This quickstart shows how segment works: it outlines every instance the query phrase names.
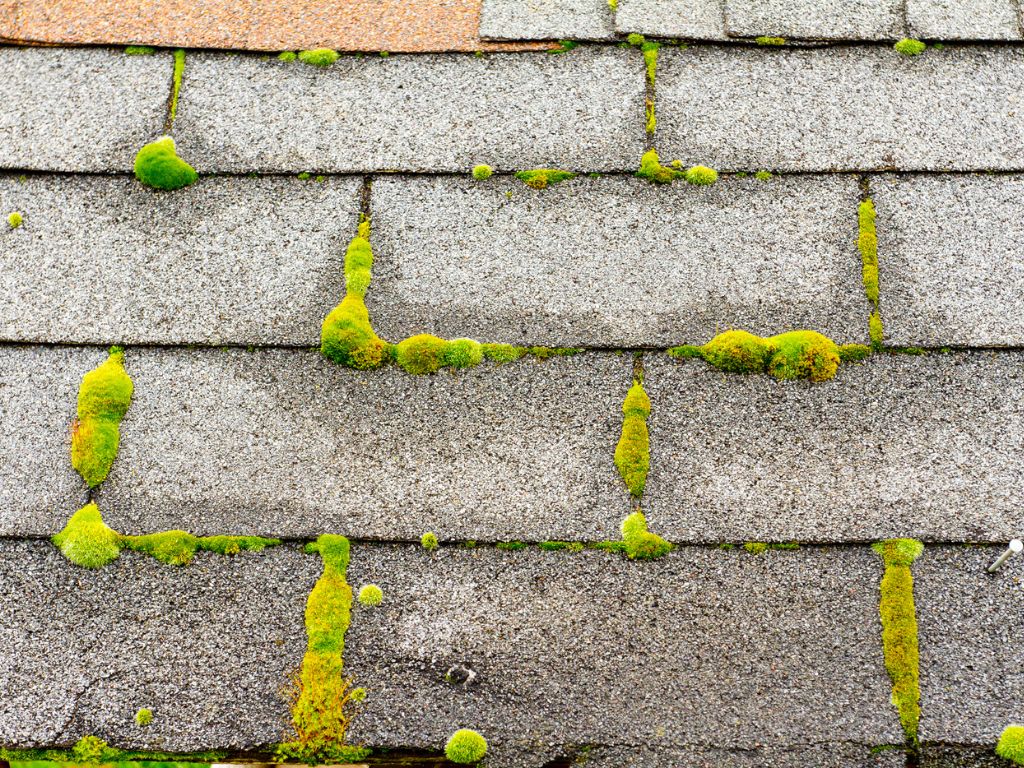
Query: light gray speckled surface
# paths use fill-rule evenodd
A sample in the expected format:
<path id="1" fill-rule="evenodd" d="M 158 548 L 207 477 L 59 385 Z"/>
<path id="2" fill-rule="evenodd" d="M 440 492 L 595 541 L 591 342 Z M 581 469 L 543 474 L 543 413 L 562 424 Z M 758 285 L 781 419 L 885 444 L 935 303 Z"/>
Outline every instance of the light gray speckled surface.
<path id="1" fill-rule="evenodd" d="M 396 340 L 415 333 L 560 346 L 668 346 L 684 342 L 703 343 L 720 331 L 738 326 L 763 335 L 809 326 L 842 341 L 866 342 L 868 307 L 861 282 L 856 213 L 860 193 L 856 177 L 777 177 L 767 181 L 725 178 L 709 189 L 680 184 L 667 188 L 629 177 L 577 178 L 538 192 L 507 176 L 480 183 L 468 178 L 383 177 L 375 180 L 372 199 L 375 278 L 366 300 L 379 335 Z"/>
<path id="2" fill-rule="evenodd" d="M 949 40 L 963 39 L 974 40 L 1021 40 L 1022 30 L 1018 13 L 1018 0 L 906 0 L 906 10 L 909 29 L 913 36 L 926 39 Z"/>
<path id="3" fill-rule="evenodd" d="M 170 55 L 162 52 L 149 56 L 126 56 L 121 50 L 0 47 L 0 168 L 92 172 L 132 170 L 135 155 L 142 145 L 158 137 L 163 131 L 171 89 L 173 63 Z"/>
<path id="4" fill-rule="evenodd" d="M 392 170 L 469 172 L 478 162 L 509 170 L 546 166 L 593 170 L 611 170 L 635 167 L 644 148 L 644 68 L 637 53 L 612 47 L 585 48 L 567 54 L 417 55 L 360 58 L 345 56 L 327 69 L 248 56 L 231 57 L 213 53 L 191 56 L 185 74 L 175 127 L 179 151 L 201 171 L 355 171 Z"/>
<path id="5" fill-rule="evenodd" d="M 615 37 L 614 15 L 606 0 L 483 0 L 480 13 L 480 36 L 484 39 L 507 40 L 603 40 Z"/>
<path id="6" fill-rule="evenodd" d="M 713 40 L 726 39 L 723 14 L 722 0 L 619 0 L 616 16 L 616 27 L 620 33 L 638 33 L 661 37 L 678 37 L 690 39 Z"/>
<path id="7" fill-rule="evenodd" d="M 292 178 L 208 178 L 189 188 L 169 193 L 151 192 L 130 178 L 63 177 L 31 176 L 22 184 L 12 177 L 0 177 L 0 211 L 21 210 L 25 221 L 17 230 L 0 229 L 0 336 L 8 340 L 87 343 L 234 344 L 317 345 L 322 321 L 343 292 L 343 255 L 349 239 L 355 235 L 361 183 L 357 178 L 330 179 L 323 183 Z"/>
<path id="8" fill-rule="evenodd" d="M 777 36 L 788 38 L 875 40 L 885 39 L 889 40 L 903 38 L 903 0 L 724 0 L 726 27 L 729 34 L 742 37 Z"/>

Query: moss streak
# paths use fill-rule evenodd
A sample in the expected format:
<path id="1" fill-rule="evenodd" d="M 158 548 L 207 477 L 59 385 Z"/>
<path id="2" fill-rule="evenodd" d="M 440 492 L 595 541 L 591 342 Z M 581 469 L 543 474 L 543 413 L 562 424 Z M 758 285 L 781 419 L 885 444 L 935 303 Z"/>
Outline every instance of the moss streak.
<path id="1" fill-rule="evenodd" d="M 872 309 L 869 321 L 869 330 L 872 346 L 877 349 L 882 346 L 884 334 L 879 308 L 879 274 L 876 224 L 875 226 L 876 213 L 873 201 L 869 198 L 859 204 L 858 215 L 859 230 L 858 245 L 862 258 L 862 273 L 865 292 Z"/>
<path id="2" fill-rule="evenodd" d="M 129 407 L 133 391 L 133 383 L 123 367 L 124 351 L 119 347 L 112 347 L 106 361 L 83 376 L 78 395 L 77 418 L 72 426 L 71 449 L 71 463 L 91 488 L 98 486 L 108 474 L 119 449 L 119 425 Z"/>
<path id="3" fill-rule="evenodd" d="M 175 119 L 179 95 L 181 87 L 185 63 L 185 53 L 184 49 L 177 49 L 174 53 L 174 60 L 173 83 L 171 100 L 169 110 L 169 116 L 168 129 L 172 128 Z"/>
<path id="4" fill-rule="evenodd" d="M 627 394 L 622 407 L 624 416 L 621 437 L 616 447 L 614 457 L 616 466 L 627 487 L 632 495 L 637 498 L 642 497 L 650 464 L 649 432 L 646 421 L 651 409 L 650 401 L 640 382 L 635 381 Z"/>

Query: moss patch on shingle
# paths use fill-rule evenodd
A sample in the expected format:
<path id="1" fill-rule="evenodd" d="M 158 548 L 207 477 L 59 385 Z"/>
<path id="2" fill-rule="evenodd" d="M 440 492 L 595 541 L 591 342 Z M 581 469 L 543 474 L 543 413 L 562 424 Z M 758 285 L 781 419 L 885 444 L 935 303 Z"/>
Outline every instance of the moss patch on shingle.
<path id="1" fill-rule="evenodd" d="M 575 178 L 577 174 L 567 171 L 555 169 L 535 169 L 531 170 L 518 171 L 514 177 L 523 182 L 531 188 L 540 190 L 561 182 Z"/>
<path id="2" fill-rule="evenodd" d="M 685 171 L 680 168 L 662 165 L 657 151 L 653 149 L 648 151 L 642 156 L 640 166 L 635 175 L 640 178 L 660 184 L 669 183 L 681 179 L 698 186 L 705 186 L 713 184 L 717 181 L 718 175 L 716 171 L 706 166 L 699 165 L 693 166 Z"/>
<path id="3" fill-rule="evenodd" d="M 1024 765 L 1024 725 L 1011 724 L 1005 728 L 1001 734 L 995 749 L 996 755 L 1018 765 Z"/>
<path id="4" fill-rule="evenodd" d="M 659 558 L 671 551 L 673 545 L 659 536 L 649 531 L 646 519 L 642 512 L 638 511 L 628 516 L 621 525 L 624 552 L 631 559 L 642 559 L 646 560 Z"/>
<path id="5" fill-rule="evenodd" d="M 651 409 L 650 401 L 640 381 L 635 381 L 626 395 L 622 408 L 624 416 L 621 435 L 615 450 L 614 458 L 616 466 L 630 493 L 637 498 L 642 497 L 650 464 L 650 455 L 649 434 L 646 421 Z"/>
<path id="6" fill-rule="evenodd" d="M 133 383 L 123 367 L 124 351 L 119 347 L 112 347 L 106 361 L 83 376 L 78 395 L 77 417 L 72 426 L 71 445 L 71 463 L 91 489 L 97 486 L 107 477 L 118 451 L 120 435 L 119 426 L 129 407 L 133 391 Z"/>
<path id="7" fill-rule="evenodd" d="M 198 180 L 198 175 L 194 168 L 178 156 L 174 140 L 169 136 L 165 136 L 145 145 L 137 153 L 134 163 L 134 172 L 137 179 L 147 186 L 157 190 L 172 191 L 191 185 Z"/>

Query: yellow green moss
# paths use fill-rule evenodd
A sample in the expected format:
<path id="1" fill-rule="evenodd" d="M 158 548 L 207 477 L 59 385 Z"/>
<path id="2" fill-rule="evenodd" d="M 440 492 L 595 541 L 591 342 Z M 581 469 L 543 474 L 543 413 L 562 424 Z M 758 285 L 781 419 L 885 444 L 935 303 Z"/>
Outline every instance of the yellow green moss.
<path id="1" fill-rule="evenodd" d="M 555 169 L 536 169 L 532 170 L 520 171 L 515 174 L 516 178 L 522 181 L 528 186 L 534 189 L 544 189 L 550 186 L 576 177 L 576 173 Z"/>
<path id="2" fill-rule="evenodd" d="M 657 123 L 655 109 L 655 101 L 649 98 L 646 102 L 646 130 L 648 134 L 655 134 Z"/>
<path id="3" fill-rule="evenodd" d="M 439 543 L 437 537 L 433 532 L 427 532 L 422 535 L 420 541 L 423 548 L 429 551 L 437 550 Z"/>
<path id="4" fill-rule="evenodd" d="M 124 52 L 127 55 L 151 55 L 155 52 L 155 48 L 149 46 L 131 45 L 125 47 Z"/>
<path id="5" fill-rule="evenodd" d="M 834 378 L 841 360 L 840 347 L 823 335 L 813 331 L 792 331 L 766 338 L 741 330 L 731 330 L 719 334 L 703 346 L 683 345 L 669 349 L 667 353 L 676 358 L 699 357 L 723 371 L 734 373 L 748 373 L 767 372 L 779 380 L 806 379 L 813 381 L 825 381 Z M 852 345 L 846 347 L 843 354 L 848 359 L 854 359 L 864 351 Z"/>
<path id="6" fill-rule="evenodd" d="M 134 172 L 137 179 L 145 185 L 158 190 L 176 190 L 191 185 L 199 179 L 194 168 L 177 155 L 175 141 L 169 136 L 165 136 L 143 146 L 137 154 L 134 163 Z"/>
<path id="7" fill-rule="evenodd" d="M 718 175 L 714 169 L 700 165 L 694 166 L 685 171 L 681 170 L 681 163 L 673 162 L 673 167 L 661 165 L 657 150 L 651 149 L 642 156 L 640 166 L 635 176 L 657 183 L 669 183 L 678 179 L 683 179 L 694 185 L 708 185 L 713 184 L 717 181 Z"/>
<path id="8" fill-rule="evenodd" d="M 877 543 L 872 547 L 883 558 L 885 570 L 881 583 L 880 614 L 885 665 L 892 681 L 892 702 L 898 711 L 901 724 L 911 747 L 916 749 L 918 724 L 920 717 L 919 662 L 917 628 L 913 591 L 913 578 L 909 567 L 924 552 L 921 542 L 910 539 L 895 539 Z"/>
<path id="9" fill-rule="evenodd" d="M 358 595 L 358 600 L 360 604 L 366 607 L 375 607 L 380 605 L 383 601 L 384 595 L 382 590 L 377 584 L 367 584 L 360 588 Z"/>
<path id="10" fill-rule="evenodd" d="M 906 56 L 917 56 L 924 52 L 927 47 L 925 43 L 915 39 L 904 38 L 894 44 L 894 49 L 900 54 Z"/>
<path id="11" fill-rule="evenodd" d="M 666 555 L 672 548 L 672 544 L 655 534 L 649 532 L 645 516 L 642 512 L 638 511 L 628 516 L 623 522 L 621 528 L 624 550 L 630 559 L 655 559 Z"/>
<path id="12" fill-rule="evenodd" d="M 480 164 L 473 167 L 472 174 L 473 178 L 481 181 L 489 179 L 493 174 L 493 170 L 491 166 L 484 164 Z"/>
<path id="13" fill-rule="evenodd" d="M 103 567 L 117 558 L 120 553 L 120 536 L 103 522 L 100 511 L 94 503 L 90 503 L 73 514 L 62 531 L 55 535 L 52 539 L 53 544 L 58 547 L 67 559 L 79 566 L 92 569 Z"/>
<path id="14" fill-rule="evenodd" d="M 169 111 L 169 122 L 172 126 L 175 120 L 179 96 L 181 88 L 185 63 L 185 53 L 184 49 L 177 49 L 174 53 L 174 67 L 173 74 L 172 93 Z"/>
<path id="15" fill-rule="evenodd" d="M 773 47 L 776 46 L 781 46 L 785 45 L 786 41 L 784 37 L 772 36 L 759 36 L 755 38 L 756 45 L 761 46 Z"/>
<path id="16" fill-rule="evenodd" d="M 622 409 L 624 416 L 621 435 L 615 450 L 614 458 L 616 466 L 628 489 L 633 496 L 639 498 L 643 494 L 650 463 L 649 435 L 646 420 L 650 413 L 651 407 L 650 401 L 640 382 L 633 383 L 624 401 Z"/>
<path id="17" fill-rule="evenodd" d="M 799 542 L 779 542 L 775 543 L 761 542 L 745 542 L 742 547 L 749 553 L 755 555 L 761 555 L 771 550 L 790 551 L 799 549 Z M 733 548 L 730 546 L 720 545 L 720 548 Z"/>
<path id="18" fill-rule="evenodd" d="M 858 210 L 858 245 L 862 258 L 862 277 L 865 293 L 872 308 L 872 313 L 869 319 L 869 333 L 873 347 L 880 348 L 885 337 L 879 312 L 879 276 L 877 235 L 875 222 L 876 212 L 872 199 L 867 199 L 860 204 Z"/>
<path id="19" fill-rule="evenodd" d="M 277 58 L 283 62 L 292 62 L 296 60 L 297 56 L 296 52 L 292 51 L 284 51 L 279 54 Z"/>
<path id="20" fill-rule="evenodd" d="M 746 542 L 743 546 L 746 551 L 751 554 L 758 555 L 765 553 L 769 550 L 769 544 L 764 542 Z"/>
<path id="21" fill-rule="evenodd" d="M 23 215 L 19 212 L 15 211 L 10 213 L 7 218 L 7 222 L 10 229 L 16 229 L 22 225 L 23 221 Z"/>
<path id="22" fill-rule="evenodd" d="M 153 715 L 151 710 L 147 708 L 143 708 L 138 710 L 135 716 L 135 723 L 143 727 L 150 725 L 153 719 Z"/>
<path id="23" fill-rule="evenodd" d="M 304 50 L 299 52 L 297 56 L 298 60 L 306 64 L 318 67 L 330 67 L 339 57 L 338 52 L 334 50 L 325 48 L 320 49 Z"/>
<path id="24" fill-rule="evenodd" d="M 713 169 L 706 166 L 698 165 L 690 167 L 685 173 L 684 177 L 687 182 L 694 185 L 703 186 L 709 186 L 715 183 L 718 178 L 717 172 Z"/>
<path id="25" fill-rule="evenodd" d="M 471 764 L 476 763 L 483 759 L 487 750 L 487 743 L 483 736 L 475 731 L 467 729 L 460 729 L 451 736 L 445 746 L 445 756 L 452 762 L 458 764 Z"/>
<path id="26" fill-rule="evenodd" d="M 119 425 L 128 409 L 133 391 L 133 383 L 123 367 L 123 350 L 119 347 L 112 347 L 106 361 L 83 376 L 78 395 L 77 418 L 72 426 L 71 447 L 71 463 L 91 488 L 98 486 L 107 476 L 118 451 L 119 443 Z"/>
<path id="27" fill-rule="evenodd" d="M 352 606 L 352 590 L 345 579 L 350 553 L 349 541 L 343 536 L 324 534 L 306 548 L 307 552 L 319 552 L 323 562 L 323 573 L 309 595 L 305 613 L 307 636 L 307 649 L 298 678 L 291 712 L 295 738 L 278 746 L 276 756 L 278 760 L 301 761 L 312 765 L 348 762 L 363 759 L 369 752 L 364 748 L 346 744 L 346 732 L 357 701 L 364 698 L 344 675 L 343 655 L 346 632 L 349 626 Z"/>
<path id="28" fill-rule="evenodd" d="M 1018 765 L 1024 765 L 1024 726 L 1011 724 L 1003 730 L 995 749 L 996 755 Z"/>

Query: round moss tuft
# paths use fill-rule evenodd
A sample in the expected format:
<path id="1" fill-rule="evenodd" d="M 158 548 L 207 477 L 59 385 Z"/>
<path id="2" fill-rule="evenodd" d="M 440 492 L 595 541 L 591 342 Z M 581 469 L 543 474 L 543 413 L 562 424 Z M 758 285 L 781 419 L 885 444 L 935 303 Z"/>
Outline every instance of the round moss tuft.
<path id="1" fill-rule="evenodd" d="M 450 366 L 456 369 L 463 369 L 478 365 L 483 359 L 482 345 L 477 341 L 466 338 L 460 338 L 449 341 L 445 353 L 445 362 Z"/>
<path id="2" fill-rule="evenodd" d="M 750 373 L 764 371 L 771 353 L 771 347 L 760 337 L 742 330 L 731 330 L 719 334 L 700 349 L 705 360 L 723 371 L 734 373 Z"/>
<path id="3" fill-rule="evenodd" d="M 153 721 L 153 715 L 151 710 L 147 708 L 139 709 L 135 716 L 135 722 L 140 726 L 148 726 Z"/>
<path id="4" fill-rule="evenodd" d="M 380 605 L 383 600 L 383 592 L 381 588 L 374 584 L 367 584 L 360 588 L 358 595 L 358 600 L 363 606 L 370 607 L 375 607 Z"/>
<path id="5" fill-rule="evenodd" d="M 9 214 L 7 218 L 7 222 L 10 229 L 16 229 L 22 225 L 23 221 L 23 215 L 19 212 L 16 211 Z"/>
<path id="6" fill-rule="evenodd" d="M 169 136 L 165 136 L 142 147 L 136 156 L 134 164 L 135 177 L 142 183 L 154 189 L 165 190 L 176 190 L 191 185 L 199 179 L 195 169 L 177 155 L 174 140 Z"/>
<path id="7" fill-rule="evenodd" d="M 402 341 L 395 347 L 395 361 L 408 373 L 418 375 L 434 373 L 446 364 L 446 355 L 449 342 L 429 334 L 418 334 Z"/>
<path id="8" fill-rule="evenodd" d="M 632 33 L 627 36 L 627 41 L 630 45 L 635 46 L 641 46 L 645 41 L 644 35 L 637 33 Z"/>
<path id="9" fill-rule="evenodd" d="M 766 170 L 759 170 L 755 172 L 754 176 L 757 180 L 761 181 L 765 181 L 769 180 L 773 178 L 773 174 Z"/>
<path id="10" fill-rule="evenodd" d="M 894 49 L 900 54 L 906 56 L 917 56 L 924 52 L 927 47 L 925 43 L 915 39 L 904 38 L 894 44 Z"/>
<path id="11" fill-rule="evenodd" d="M 292 51 L 284 51 L 279 54 L 277 58 L 283 62 L 294 62 L 297 58 L 297 54 Z"/>
<path id="12" fill-rule="evenodd" d="M 838 346 L 828 338 L 814 331 L 792 331 L 769 338 L 767 341 L 774 347 L 774 353 L 768 363 L 768 372 L 779 380 L 804 379 L 820 382 L 832 379 L 836 374 L 840 361 Z"/>
<path id="13" fill-rule="evenodd" d="M 999 739 L 995 751 L 998 756 L 1018 765 L 1024 765 L 1024 725 L 1011 724 L 1004 729 Z"/>
<path id="14" fill-rule="evenodd" d="M 352 690 L 349 695 L 350 700 L 354 702 L 361 702 L 365 700 L 367 696 L 367 692 L 365 688 L 359 687 Z"/>
<path id="15" fill-rule="evenodd" d="M 698 165 L 690 168 L 685 172 L 685 178 L 688 183 L 700 186 L 708 186 L 714 184 L 718 178 L 717 172 L 713 169 L 705 166 Z"/>
<path id="16" fill-rule="evenodd" d="M 623 403 L 622 410 L 625 415 L 635 414 L 645 417 L 649 415 L 651 410 L 651 405 L 650 400 L 642 385 L 638 381 L 634 381 L 626 396 Z"/>
<path id="17" fill-rule="evenodd" d="M 422 547 L 428 551 L 432 551 L 438 548 L 439 544 L 437 537 L 433 532 L 427 532 L 422 535 L 420 541 Z"/>
<path id="18" fill-rule="evenodd" d="M 320 67 L 330 67 L 339 57 L 338 52 L 334 50 L 325 48 L 318 49 L 306 50 L 299 52 L 297 58 L 302 62 L 309 65 Z"/>
<path id="19" fill-rule="evenodd" d="M 493 170 L 491 166 L 483 164 L 475 166 L 472 171 L 473 178 L 481 181 L 489 179 L 493 174 Z"/>
<path id="20" fill-rule="evenodd" d="M 451 736 L 445 746 L 445 755 L 451 762 L 459 764 L 470 764 L 478 762 L 484 758 L 487 750 L 487 743 L 483 736 L 475 731 L 468 729 L 459 729 Z"/>
<path id="21" fill-rule="evenodd" d="M 55 535 L 52 539 L 53 544 L 58 547 L 68 560 L 81 567 L 93 569 L 102 567 L 118 558 L 121 548 L 121 537 L 104 523 L 99 509 L 95 503 L 90 503 L 73 514 L 62 531 Z"/>

